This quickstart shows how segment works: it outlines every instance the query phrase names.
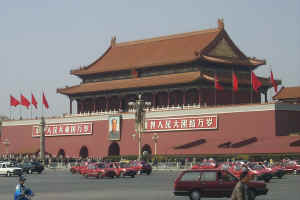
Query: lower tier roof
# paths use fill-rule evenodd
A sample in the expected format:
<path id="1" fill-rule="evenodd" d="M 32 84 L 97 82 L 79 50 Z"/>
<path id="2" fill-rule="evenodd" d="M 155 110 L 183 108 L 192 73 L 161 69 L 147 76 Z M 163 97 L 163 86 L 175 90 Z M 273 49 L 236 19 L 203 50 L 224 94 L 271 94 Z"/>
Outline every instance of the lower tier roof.
<path id="1" fill-rule="evenodd" d="M 163 86 L 183 84 L 191 83 L 198 80 L 205 80 L 209 82 L 214 82 L 215 78 L 214 79 L 214 74 L 206 73 L 208 72 L 203 73 L 199 71 L 195 72 L 191 72 L 171 74 L 155 76 L 144 77 L 140 77 L 128 79 L 115 80 L 109 81 L 84 83 L 70 87 L 61 88 L 57 89 L 57 92 L 63 94 L 68 95 L 72 95 L 88 93 L 100 92 L 118 90 L 126 89 L 143 88 L 159 86 Z M 232 80 L 231 74 L 220 74 L 218 78 L 220 83 L 231 84 Z M 251 83 L 250 76 L 244 75 L 242 74 L 237 76 L 239 80 L 239 84 L 250 85 Z M 272 87 L 270 80 L 266 78 L 258 77 L 264 87 Z"/>

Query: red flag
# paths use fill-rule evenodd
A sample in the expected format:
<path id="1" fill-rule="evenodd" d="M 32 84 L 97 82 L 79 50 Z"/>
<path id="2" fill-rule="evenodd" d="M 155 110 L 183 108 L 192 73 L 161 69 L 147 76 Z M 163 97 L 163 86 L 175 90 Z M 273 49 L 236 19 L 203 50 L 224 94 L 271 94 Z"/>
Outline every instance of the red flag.
<path id="1" fill-rule="evenodd" d="M 11 95 L 10 96 L 10 106 L 14 106 L 15 107 L 21 103 L 15 98 Z"/>
<path id="2" fill-rule="evenodd" d="M 30 103 L 26 97 L 21 94 L 21 105 L 25 106 L 27 108 L 27 110 L 30 105 Z"/>
<path id="3" fill-rule="evenodd" d="M 251 80 L 252 86 L 256 93 L 257 91 L 258 93 L 258 89 L 262 86 L 262 84 L 256 76 L 254 72 L 252 70 L 251 75 Z"/>
<path id="4" fill-rule="evenodd" d="M 218 79 L 216 75 L 215 76 L 215 88 L 218 90 L 224 90 L 224 87 L 220 84 Z"/>
<path id="5" fill-rule="evenodd" d="M 233 81 L 232 79 L 233 83 L 232 81 L 233 87 L 233 91 L 236 92 L 238 91 L 238 80 L 236 75 L 234 71 L 232 74 L 232 77 Z"/>
<path id="6" fill-rule="evenodd" d="M 47 109 L 49 108 L 49 106 L 46 98 L 43 92 L 42 101 L 42 102 Z"/>
<path id="7" fill-rule="evenodd" d="M 277 94 L 277 84 L 274 79 L 274 77 L 271 69 L 271 75 L 270 76 L 271 82 L 274 88 L 274 90 Z"/>
<path id="8" fill-rule="evenodd" d="M 32 93 L 31 99 L 31 103 L 37 110 L 37 102 L 33 94 Z"/>

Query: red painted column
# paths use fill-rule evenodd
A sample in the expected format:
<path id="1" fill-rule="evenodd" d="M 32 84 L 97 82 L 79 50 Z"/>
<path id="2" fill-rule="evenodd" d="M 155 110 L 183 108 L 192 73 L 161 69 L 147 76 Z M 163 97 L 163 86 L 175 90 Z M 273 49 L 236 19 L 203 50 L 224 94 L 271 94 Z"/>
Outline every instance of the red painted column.
<path id="1" fill-rule="evenodd" d="M 202 96 L 201 92 L 201 88 L 199 88 L 198 91 L 198 104 L 201 105 L 201 96 Z"/>
<path id="2" fill-rule="evenodd" d="M 120 100 L 119 106 L 119 110 L 123 110 L 122 109 L 123 104 L 121 103 L 123 103 L 122 100 L 123 99 L 122 96 L 119 96 L 119 102 Z"/>
<path id="3" fill-rule="evenodd" d="M 80 102 L 81 101 L 77 100 L 77 114 L 81 113 L 80 112 L 80 108 L 81 104 L 80 106 Z"/>
<path id="4" fill-rule="evenodd" d="M 152 103 L 153 107 L 156 107 L 156 94 L 158 93 L 154 92 L 152 94 Z"/>
<path id="5" fill-rule="evenodd" d="M 109 100 L 107 96 L 105 96 L 106 105 L 105 106 L 105 110 L 108 111 L 108 100 Z"/>
<path id="6" fill-rule="evenodd" d="M 186 103 L 186 90 L 183 90 L 183 107 Z"/>
<path id="7" fill-rule="evenodd" d="M 69 114 L 72 114 L 72 103 L 73 99 L 71 97 L 70 100 L 70 107 Z"/>
<path id="8" fill-rule="evenodd" d="M 84 108 L 84 104 L 85 104 L 84 100 L 81 100 L 81 104 L 80 102 L 81 107 L 80 112 L 83 113 L 85 112 Z"/>
<path id="9" fill-rule="evenodd" d="M 97 100 L 96 97 L 93 101 L 93 112 L 96 112 L 96 104 Z"/>
<path id="10" fill-rule="evenodd" d="M 167 106 L 170 106 L 170 92 L 168 90 L 167 95 L 168 93 L 168 99 Z"/>

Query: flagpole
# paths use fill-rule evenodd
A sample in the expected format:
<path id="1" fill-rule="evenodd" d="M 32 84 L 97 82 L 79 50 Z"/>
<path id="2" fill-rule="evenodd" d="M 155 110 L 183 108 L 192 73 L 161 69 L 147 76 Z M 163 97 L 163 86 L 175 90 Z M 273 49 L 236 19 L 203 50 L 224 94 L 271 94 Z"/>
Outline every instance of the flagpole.
<path id="1" fill-rule="evenodd" d="M 253 80 L 252 74 L 252 70 L 249 71 L 251 72 L 250 75 L 251 81 L 250 94 L 250 102 L 252 105 L 252 100 L 253 96 L 252 98 L 253 93 L 252 95 L 253 91 L 252 92 L 253 83 L 252 78 Z"/>
<path id="2" fill-rule="evenodd" d="M 273 94 L 272 89 L 270 89 L 270 98 L 269 102 L 272 102 L 272 98 Z M 269 65 L 270 69 L 269 75 L 270 73 L 271 75 L 272 70 L 272 69 L 271 65 Z M 270 74 L 270 82 L 271 80 L 271 76 Z"/>
<path id="3" fill-rule="evenodd" d="M 215 89 L 214 93 L 215 103 L 215 107 L 217 102 L 216 97 L 216 71 L 215 69 L 215 73 L 214 80 L 215 78 L 214 83 Z"/>
<path id="4" fill-rule="evenodd" d="M 9 114 L 10 112 L 9 116 L 10 121 L 11 119 L 11 102 L 9 105 Z M 11 94 L 10 97 L 11 99 Z M 9 100 L 9 102 L 10 102 L 10 101 Z"/>
<path id="5" fill-rule="evenodd" d="M 43 117 L 43 112 L 44 108 L 43 110 L 44 105 L 43 107 L 43 101 L 41 105 L 42 109 L 41 117 Z M 42 99 L 43 97 L 44 92 L 42 90 Z"/>
<path id="6" fill-rule="evenodd" d="M 234 89 L 233 86 L 234 88 L 233 75 L 233 66 L 232 68 L 232 106 L 234 103 Z"/>
<path id="7" fill-rule="evenodd" d="M 20 114 L 19 119 L 21 120 L 22 119 L 22 115 L 21 106 L 19 106 L 19 110 Z"/>

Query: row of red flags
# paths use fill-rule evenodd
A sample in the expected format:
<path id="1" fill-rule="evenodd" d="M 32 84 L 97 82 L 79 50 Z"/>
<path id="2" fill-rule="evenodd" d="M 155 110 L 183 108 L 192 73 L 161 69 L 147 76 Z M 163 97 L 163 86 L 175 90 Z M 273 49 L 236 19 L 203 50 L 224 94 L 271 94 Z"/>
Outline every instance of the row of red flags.
<path id="1" fill-rule="evenodd" d="M 254 72 L 251 72 L 251 83 L 252 87 L 255 92 L 258 92 L 258 90 L 262 85 L 261 81 L 258 79 Z M 235 72 L 232 72 L 232 83 L 233 91 L 236 92 L 238 91 L 238 80 L 236 75 Z M 270 79 L 270 80 L 273 86 L 276 93 L 277 93 L 277 84 L 275 80 L 274 79 L 273 73 L 271 70 Z M 216 75 L 215 76 L 215 88 L 218 90 L 224 90 L 224 87 L 220 84 L 218 79 Z"/>
<path id="2" fill-rule="evenodd" d="M 30 105 L 33 105 L 37 110 L 38 106 L 38 103 L 35 98 L 33 94 L 31 96 L 31 103 L 22 93 L 20 96 L 20 101 L 16 99 L 16 98 L 11 95 L 10 96 L 10 106 L 14 106 L 15 107 L 19 105 L 23 105 L 24 106 L 28 109 Z M 47 110 L 49 107 L 49 105 L 47 100 L 43 92 L 42 97 L 42 103 L 45 107 Z"/>

